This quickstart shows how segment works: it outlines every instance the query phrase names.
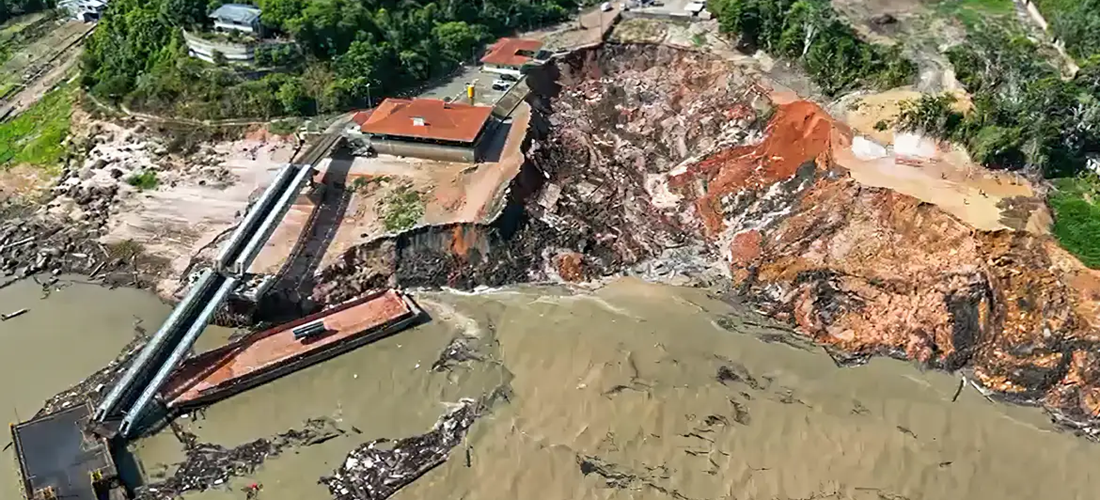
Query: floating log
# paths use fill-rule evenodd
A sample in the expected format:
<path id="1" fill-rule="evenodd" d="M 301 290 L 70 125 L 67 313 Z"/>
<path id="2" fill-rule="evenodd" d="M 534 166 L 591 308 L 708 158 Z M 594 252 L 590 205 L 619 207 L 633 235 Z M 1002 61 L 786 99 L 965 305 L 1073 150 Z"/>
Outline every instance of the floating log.
<path id="1" fill-rule="evenodd" d="M 0 321 L 6 321 L 8 320 L 24 314 L 30 311 L 26 308 L 25 308 L 6 314 L 0 315 Z"/>

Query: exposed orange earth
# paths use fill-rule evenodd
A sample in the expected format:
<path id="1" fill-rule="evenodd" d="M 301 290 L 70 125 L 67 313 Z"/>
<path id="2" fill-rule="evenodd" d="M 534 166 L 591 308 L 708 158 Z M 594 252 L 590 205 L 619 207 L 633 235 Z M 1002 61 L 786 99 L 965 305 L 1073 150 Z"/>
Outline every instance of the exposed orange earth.
<path id="1" fill-rule="evenodd" d="M 983 231 L 937 206 L 887 188 L 867 186 L 852 178 L 835 157 L 851 146 L 852 132 L 811 102 L 797 101 L 779 105 L 759 144 L 731 147 L 705 158 L 669 180 L 670 186 L 693 201 L 708 238 L 717 239 L 731 219 L 745 214 L 723 212 L 723 200 L 753 192 L 771 195 L 776 183 L 792 178 L 806 162 L 814 162 L 816 173 L 808 189 L 788 196 L 789 212 L 770 225 L 733 234 L 727 258 L 735 282 L 763 302 L 775 316 L 794 323 L 801 332 L 851 353 L 895 355 L 951 370 L 966 368 L 980 384 L 997 392 L 1046 403 L 1053 412 L 1086 419 L 1100 417 L 1100 356 L 1094 342 L 1100 340 L 1100 273 L 1088 269 L 1059 248 L 1049 236 L 1007 230 Z"/>

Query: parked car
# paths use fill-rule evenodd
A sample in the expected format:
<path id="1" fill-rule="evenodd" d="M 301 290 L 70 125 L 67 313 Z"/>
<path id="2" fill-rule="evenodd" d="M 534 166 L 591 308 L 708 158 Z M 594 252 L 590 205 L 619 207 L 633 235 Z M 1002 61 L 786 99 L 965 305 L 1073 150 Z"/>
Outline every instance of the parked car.
<path id="1" fill-rule="evenodd" d="M 505 80 L 501 79 L 493 80 L 492 87 L 493 90 L 503 91 L 507 90 L 511 85 L 511 83 Z"/>
<path id="2" fill-rule="evenodd" d="M 604 2 L 600 7 L 601 11 L 607 12 L 612 10 L 612 4 L 609 2 Z"/>

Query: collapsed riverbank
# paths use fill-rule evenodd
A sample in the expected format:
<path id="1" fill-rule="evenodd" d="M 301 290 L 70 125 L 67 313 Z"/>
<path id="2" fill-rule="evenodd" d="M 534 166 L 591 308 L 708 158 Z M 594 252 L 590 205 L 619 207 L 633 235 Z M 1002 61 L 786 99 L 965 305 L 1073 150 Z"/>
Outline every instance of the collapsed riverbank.
<path id="1" fill-rule="evenodd" d="M 958 215 L 925 201 L 851 178 L 853 131 L 810 102 L 773 103 L 757 79 L 722 59 L 702 53 L 659 46 L 608 45 L 570 55 L 532 78 L 532 107 L 545 127 L 533 140 L 527 164 L 512 189 L 511 205 L 494 224 L 432 227 L 354 248 L 338 263 L 324 270 L 314 298 L 322 303 L 343 300 L 361 290 L 384 285 L 474 287 L 529 281 L 590 281 L 629 273 L 662 282 L 715 287 L 788 323 L 813 340 L 837 348 L 838 362 L 859 363 L 876 354 L 912 360 L 926 366 L 960 373 L 992 397 L 1042 406 L 1067 427 L 1092 436 L 1100 419 L 1100 364 L 1094 355 L 1100 335 L 1100 277 L 1064 252 L 1047 236 L 1020 230 L 976 230 Z M 1033 203 L 1014 208 L 1002 203 L 1003 217 L 1026 221 L 1043 206 Z"/>
<path id="2" fill-rule="evenodd" d="M 498 217 L 484 222 L 428 225 L 354 246 L 314 276 L 309 308 L 333 304 L 384 286 L 470 288 L 532 282 L 597 282 L 625 274 L 666 283 L 709 287 L 751 303 L 818 342 L 835 347 L 847 363 L 879 354 L 916 360 L 926 366 L 962 372 L 985 389 L 1018 402 L 1042 405 L 1067 425 L 1091 434 L 1099 415 L 1100 363 L 1090 353 L 1100 335 L 1100 278 L 1060 250 L 1049 238 L 1022 231 L 981 231 L 935 205 L 851 178 L 853 131 L 810 102 L 775 103 L 760 76 L 716 55 L 659 45 L 609 44 L 568 55 L 529 76 L 531 120 L 522 148 L 523 164 L 509 185 Z M 264 319 L 266 309 L 285 310 L 285 300 L 273 300 L 232 320 Z M 1005 207 L 1022 221 L 1039 205 Z M 130 268 L 134 284 L 150 283 L 140 269 Z"/>
<path id="3" fill-rule="evenodd" d="M 756 78 L 723 59 L 694 51 L 658 46 L 609 45 L 572 54 L 531 77 L 532 133 L 524 147 L 526 162 L 510 187 L 505 208 L 493 222 L 428 226 L 353 247 L 335 264 L 320 271 L 312 299 L 327 305 L 381 286 L 471 287 L 547 281 L 599 282 L 628 273 L 656 281 L 714 288 L 731 300 L 744 301 L 795 327 L 800 334 L 836 349 L 835 362 L 856 365 L 877 354 L 915 360 L 923 366 L 958 372 L 990 394 L 1029 404 L 1041 404 L 1064 425 L 1093 436 L 1098 413 L 1096 363 L 1098 279 L 1046 238 L 1019 231 L 977 231 L 954 215 L 922 200 L 852 180 L 840 154 L 852 145 L 851 131 L 813 104 L 800 101 L 776 104 Z M 619 473 L 604 460 L 584 458 L 582 469 L 617 476 L 628 485 L 655 482 L 638 474 Z"/>
<path id="4" fill-rule="evenodd" d="M 1098 485 L 1088 469 L 1098 456 L 1095 445 L 1054 429 L 1036 409 L 994 404 L 969 387 L 956 394 L 958 377 L 893 360 L 875 359 L 860 367 L 840 368 L 803 335 L 742 307 L 734 307 L 703 291 L 621 280 L 595 290 L 570 287 L 522 286 L 478 293 L 422 290 L 414 294 L 433 321 L 178 419 L 177 428 L 132 443 L 131 450 L 144 471 L 148 498 L 170 497 L 174 488 L 195 499 L 245 498 L 254 483 L 261 489 L 257 498 L 272 500 L 331 498 L 329 487 L 372 485 L 378 480 L 405 486 L 391 498 L 465 496 L 491 499 L 612 497 L 718 499 L 736 495 L 748 499 L 803 498 L 932 500 L 960 496 L 980 500 L 1051 495 L 1060 498 L 1087 500 Z M 91 286 L 73 286 L 42 303 L 40 313 L 55 304 L 76 311 L 79 294 L 98 312 L 101 300 L 140 309 L 142 301 L 160 305 L 152 295 L 119 289 L 108 293 Z M 46 348 L 9 353 L 31 366 L 54 363 L 53 379 L 80 379 L 90 363 L 63 363 Z M 64 328 L 66 314 L 38 314 L 19 319 L 54 318 L 39 324 L 53 342 L 92 341 L 87 332 Z M 103 345 L 116 350 L 128 340 L 132 318 L 126 312 L 116 318 L 117 334 Z M 49 386 L 31 386 L 6 376 L 18 390 L 27 404 L 56 390 Z M 104 314 L 81 315 L 81 321 L 102 324 Z M 14 335 L 15 321 L 0 324 L 4 336 Z M 19 495 L 13 480 L 2 493 Z"/>

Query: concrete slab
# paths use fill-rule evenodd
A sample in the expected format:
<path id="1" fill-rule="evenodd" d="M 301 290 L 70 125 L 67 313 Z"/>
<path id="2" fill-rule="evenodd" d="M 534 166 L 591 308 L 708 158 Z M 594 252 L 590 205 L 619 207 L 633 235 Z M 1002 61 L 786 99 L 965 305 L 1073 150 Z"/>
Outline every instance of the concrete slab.
<path id="1" fill-rule="evenodd" d="M 90 417 L 91 408 L 86 405 L 74 407 L 12 426 L 12 431 L 27 497 L 34 497 L 36 492 L 51 489 L 56 498 L 79 500 L 97 500 L 97 493 L 93 486 L 93 479 L 97 474 L 105 480 L 117 475 L 105 440 L 84 431 Z"/>

